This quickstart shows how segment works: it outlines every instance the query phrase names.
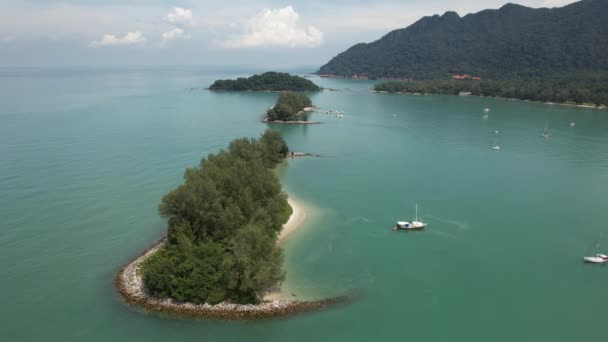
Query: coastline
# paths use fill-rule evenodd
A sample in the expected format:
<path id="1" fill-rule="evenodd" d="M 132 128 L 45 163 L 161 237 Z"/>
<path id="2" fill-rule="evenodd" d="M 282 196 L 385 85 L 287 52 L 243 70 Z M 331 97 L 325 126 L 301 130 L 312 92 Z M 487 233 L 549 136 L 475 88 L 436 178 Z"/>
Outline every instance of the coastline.
<path id="1" fill-rule="evenodd" d="M 169 298 L 160 299 L 147 295 L 144 290 L 143 281 L 140 271 L 142 263 L 149 257 L 163 247 L 166 242 L 166 237 L 156 241 L 149 247 L 122 268 L 117 275 L 114 282 L 118 291 L 126 303 L 140 306 L 148 310 L 159 313 L 210 318 L 230 319 L 232 320 L 269 318 L 319 310 L 348 300 L 347 296 L 307 301 L 288 299 L 280 292 L 280 287 L 270 290 L 264 295 L 260 304 L 236 304 L 224 302 L 215 305 L 178 302 Z M 277 238 L 277 244 L 282 245 L 305 221 L 307 217 L 307 211 L 300 203 L 291 197 L 288 197 L 288 202 L 292 209 L 292 213 Z"/>
<path id="2" fill-rule="evenodd" d="M 292 213 L 289 218 L 287 222 L 283 226 L 283 228 L 277 238 L 277 243 L 280 245 L 284 243 L 286 239 L 296 231 L 305 221 L 307 217 L 307 213 L 304 207 L 301 206 L 299 202 L 294 199 L 293 197 L 289 196 L 287 201 L 292 209 Z"/>
<path id="3" fill-rule="evenodd" d="M 379 91 L 372 89 L 369 90 L 374 93 L 387 94 L 413 95 L 417 96 L 424 95 L 426 96 L 431 95 L 441 95 L 464 96 L 474 96 L 484 98 L 488 98 L 501 99 L 505 100 L 526 102 L 543 104 L 550 105 L 555 105 L 575 107 L 600 110 L 608 109 L 608 105 L 602 105 L 598 106 L 587 104 L 582 104 L 578 105 L 574 103 L 545 102 L 542 101 L 526 100 L 514 98 L 509 98 L 497 96 L 490 96 L 467 94 L 451 94 L 419 93 L 397 92 Z"/>

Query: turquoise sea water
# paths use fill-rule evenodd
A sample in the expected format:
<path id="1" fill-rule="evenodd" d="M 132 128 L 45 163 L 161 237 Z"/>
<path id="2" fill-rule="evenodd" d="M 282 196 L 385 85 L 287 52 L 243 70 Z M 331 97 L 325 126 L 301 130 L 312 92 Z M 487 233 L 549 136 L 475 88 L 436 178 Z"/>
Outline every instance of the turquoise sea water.
<path id="1" fill-rule="evenodd" d="M 266 127 L 258 119 L 277 97 L 272 93 L 215 93 L 201 90 L 215 79 L 238 76 L 195 68 L 147 69 L 0 69 L 0 329 L 4 341 L 355 341 L 382 340 L 465 341 L 600 341 L 608 332 L 603 320 L 608 307 L 608 267 L 585 265 L 581 260 L 603 231 L 608 240 L 608 111 L 473 97 L 388 95 L 368 92 L 373 82 L 313 78 L 317 83 L 340 91 L 311 94 L 314 103 L 322 108 L 346 111 L 343 119 L 316 113 L 323 126 L 278 126 L 293 150 L 318 153 L 323 157 L 294 159 L 280 173 L 286 189 L 313 211 L 307 222 L 287 243 L 285 265 L 289 272 L 285 287 L 300 297 L 332 295 L 355 289 L 360 296 L 354 303 L 327 311 L 268 321 L 232 322 L 165 318 L 126 307 L 114 291 L 112 280 L 120 267 L 161 235 L 165 226 L 155 211 L 162 195 L 180 182 L 184 168 L 197 164 L 201 156 L 224 147 L 234 137 L 259 135 Z M 397 219 L 411 219 L 416 202 L 429 226 L 425 232 L 403 233 L 389 230 Z M 554 136 L 548 140 L 539 136 L 547 120 Z M 499 130 L 500 152 L 489 150 L 495 139 L 494 130 Z M 480 118 L 485 107 L 492 108 L 488 120 Z M 598 251 L 608 252 L 608 241 L 603 241 Z"/>

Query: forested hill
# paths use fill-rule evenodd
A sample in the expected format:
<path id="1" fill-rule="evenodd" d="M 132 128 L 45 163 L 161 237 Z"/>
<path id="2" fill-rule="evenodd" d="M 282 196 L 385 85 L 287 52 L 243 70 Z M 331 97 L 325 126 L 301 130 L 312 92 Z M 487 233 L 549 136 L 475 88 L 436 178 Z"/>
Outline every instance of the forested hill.
<path id="1" fill-rule="evenodd" d="M 375 42 L 358 44 L 335 57 L 317 71 L 318 74 L 332 74 L 342 76 L 366 76 L 371 78 L 392 77 L 420 79 L 438 79 L 457 74 L 465 74 L 494 79 L 529 78 L 568 75 L 585 71 L 595 72 L 608 69 L 608 0 L 584 0 L 559 8 L 545 8 L 535 9 L 513 4 L 507 4 L 497 10 L 486 10 L 461 17 L 456 12 L 447 12 L 441 16 L 424 17 L 407 28 L 394 30 Z"/>
<path id="2" fill-rule="evenodd" d="M 319 91 L 320 87 L 315 84 L 311 81 L 305 78 L 291 75 L 287 73 L 273 72 L 266 72 L 259 75 L 254 75 L 248 78 L 238 78 L 235 80 L 217 80 L 208 88 L 211 90 L 248 91 Z"/>

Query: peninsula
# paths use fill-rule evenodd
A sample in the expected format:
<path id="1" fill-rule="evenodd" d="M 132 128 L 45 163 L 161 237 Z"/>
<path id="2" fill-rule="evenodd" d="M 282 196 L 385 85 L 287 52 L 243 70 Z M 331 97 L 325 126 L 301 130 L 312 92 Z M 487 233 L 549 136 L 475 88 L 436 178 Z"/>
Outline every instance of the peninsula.
<path id="1" fill-rule="evenodd" d="M 266 72 L 259 75 L 254 75 L 248 78 L 238 78 L 235 80 L 228 79 L 224 80 L 216 80 L 208 89 L 218 91 L 220 90 L 231 91 L 308 91 L 312 92 L 321 90 L 321 88 L 308 79 L 302 77 L 290 75 L 289 73 L 271 72 Z"/>
<path id="2" fill-rule="evenodd" d="M 269 317 L 319 309 L 342 300 L 338 298 L 309 301 L 286 299 L 265 300 L 265 294 L 286 278 L 282 269 L 283 253 L 280 242 L 304 220 L 305 214 L 293 199 L 289 201 L 272 169 L 284 159 L 290 150 L 279 132 L 268 130 L 258 139 L 237 139 L 232 141 L 227 149 L 203 158 L 199 166 L 185 170 L 184 183 L 164 196 L 159 207 L 160 214 L 168 223 L 167 237 L 161 240 L 121 270 L 116 279 L 116 286 L 127 302 L 143 306 L 154 311 L 231 319 Z"/>

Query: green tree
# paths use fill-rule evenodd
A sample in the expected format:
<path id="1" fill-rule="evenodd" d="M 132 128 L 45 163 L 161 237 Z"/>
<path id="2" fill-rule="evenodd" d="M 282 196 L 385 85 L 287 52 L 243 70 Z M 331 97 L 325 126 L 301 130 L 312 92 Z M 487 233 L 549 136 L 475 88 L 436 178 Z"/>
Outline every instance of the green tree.
<path id="1" fill-rule="evenodd" d="M 230 240 L 228 257 L 224 261 L 224 265 L 227 275 L 227 288 L 233 291 L 234 299 L 241 302 L 249 302 L 257 300 L 263 290 L 283 280 L 286 275 L 281 270 L 283 255 L 282 251 L 277 245 L 275 241 L 272 237 L 265 233 L 263 229 L 254 225 L 248 225 L 242 229 Z"/>
<path id="2" fill-rule="evenodd" d="M 303 111 L 304 108 L 312 106 L 312 102 L 308 96 L 291 92 L 287 92 L 280 95 L 274 107 L 267 111 L 267 115 L 270 120 L 277 121 L 285 121 L 302 119 L 306 119 L 305 113 Z"/>

